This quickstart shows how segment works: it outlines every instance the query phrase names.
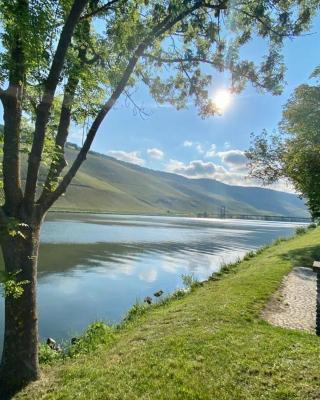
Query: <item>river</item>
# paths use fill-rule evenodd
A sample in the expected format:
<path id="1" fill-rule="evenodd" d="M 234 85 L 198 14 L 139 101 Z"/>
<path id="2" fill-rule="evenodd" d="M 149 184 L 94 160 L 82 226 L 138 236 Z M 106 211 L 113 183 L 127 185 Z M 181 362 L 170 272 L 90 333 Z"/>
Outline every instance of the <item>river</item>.
<path id="1" fill-rule="evenodd" d="M 195 218 L 88 214 L 51 213 L 42 227 L 38 279 L 39 321 L 41 338 L 53 337 L 58 340 L 70 338 L 83 330 L 91 321 L 102 320 L 111 323 L 121 321 L 130 306 L 161 289 L 167 294 L 182 286 L 182 274 L 192 274 L 201 281 L 218 270 L 222 262 L 230 262 L 250 251 L 272 241 L 277 238 L 291 235 L 299 224 L 290 223 L 238 220 L 200 219 Z M 3 330 L 3 298 L 0 298 L 0 329 Z"/>

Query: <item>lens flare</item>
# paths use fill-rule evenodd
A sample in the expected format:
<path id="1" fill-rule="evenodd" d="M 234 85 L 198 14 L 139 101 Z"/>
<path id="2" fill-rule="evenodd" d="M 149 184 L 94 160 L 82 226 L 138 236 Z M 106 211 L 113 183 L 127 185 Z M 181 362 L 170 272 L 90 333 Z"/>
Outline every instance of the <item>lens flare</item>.
<path id="1" fill-rule="evenodd" d="M 230 91 L 226 89 L 220 89 L 214 94 L 212 99 L 218 110 L 218 111 L 222 113 L 223 112 L 229 107 L 232 101 L 232 95 Z"/>

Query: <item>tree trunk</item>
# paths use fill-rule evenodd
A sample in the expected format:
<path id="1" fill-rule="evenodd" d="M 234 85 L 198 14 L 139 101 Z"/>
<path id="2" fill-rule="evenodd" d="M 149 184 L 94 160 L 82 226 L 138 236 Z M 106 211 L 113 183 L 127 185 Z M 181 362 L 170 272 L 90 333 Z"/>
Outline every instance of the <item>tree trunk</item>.
<path id="1" fill-rule="evenodd" d="M 39 378 L 38 351 L 38 332 L 36 286 L 37 288 L 37 263 L 39 243 L 39 225 L 23 228 L 24 239 L 19 235 L 12 237 L 9 235 L 1 238 L 1 246 L 5 265 L 6 273 L 17 273 L 17 281 L 28 281 L 23 287 L 23 293 L 20 297 L 15 298 L 11 295 L 5 296 L 5 321 L 4 344 L 0 370 L 0 399 L 9 398 L 15 392 L 27 384 Z"/>

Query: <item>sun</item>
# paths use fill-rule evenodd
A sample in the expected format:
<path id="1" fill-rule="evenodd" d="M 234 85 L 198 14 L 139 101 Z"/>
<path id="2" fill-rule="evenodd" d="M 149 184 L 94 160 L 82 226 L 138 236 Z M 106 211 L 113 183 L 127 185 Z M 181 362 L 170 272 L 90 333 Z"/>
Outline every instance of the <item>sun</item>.
<path id="1" fill-rule="evenodd" d="M 213 95 L 212 99 L 217 108 L 220 113 L 224 112 L 230 105 L 232 101 L 232 95 L 230 91 L 226 89 L 220 89 Z"/>

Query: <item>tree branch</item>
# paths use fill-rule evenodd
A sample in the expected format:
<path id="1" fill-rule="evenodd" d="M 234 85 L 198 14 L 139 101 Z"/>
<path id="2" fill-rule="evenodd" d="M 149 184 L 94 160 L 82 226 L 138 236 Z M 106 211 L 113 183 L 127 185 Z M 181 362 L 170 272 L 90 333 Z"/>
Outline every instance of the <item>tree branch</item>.
<path id="1" fill-rule="evenodd" d="M 133 106 L 134 112 L 135 114 L 138 113 L 142 119 L 149 116 L 149 114 L 140 106 L 139 106 L 133 98 L 131 94 L 126 90 L 123 91 L 123 92 L 126 96 L 129 101 L 130 101 Z"/>
<path id="2" fill-rule="evenodd" d="M 79 169 L 81 165 L 86 158 L 88 152 L 95 137 L 96 133 L 104 118 L 110 110 L 123 91 L 136 64 L 141 54 L 144 50 L 144 46 L 140 46 L 130 61 L 117 87 L 105 105 L 101 109 L 90 128 L 85 141 L 77 157 L 71 167 L 58 186 L 55 191 L 41 197 L 38 202 L 43 210 L 46 211 L 60 196 L 64 192 Z"/>
<path id="3" fill-rule="evenodd" d="M 7 90 L 1 92 L 1 99 L 3 106 L 4 131 L 3 154 L 3 158 L 2 162 L 3 168 L 3 187 L 5 198 L 4 208 L 9 215 L 13 215 L 17 214 L 23 196 L 21 187 L 20 168 L 20 131 L 22 112 L 22 105 L 23 87 L 25 79 L 25 64 L 24 43 L 19 28 L 14 28 L 12 46 L 10 50 L 9 82 Z M 28 15 L 28 2 L 25 0 L 21 0 L 16 3 L 17 20 L 22 15 Z"/>
<path id="4" fill-rule="evenodd" d="M 56 190 L 41 199 L 38 203 L 42 210 L 44 212 L 49 209 L 54 202 L 64 193 L 85 159 L 97 132 L 103 120 L 124 90 L 131 75 L 139 59 L 147 48 L 151 45 L 155 38 L 160 36 L 170 29 L 177 23 L 194 11 L 200 8 L 203 4 L 200 0 L 192 7 L 182 12 L 177 16 L 173 18 L 171 15 L 168 16 L 152 30 L 149 36 L 138 46 L 130 60 L 120 80 L 113 93 L 97 115 L 90 128 L 83 146 L 77 156 L 72 165 L 56 189 Z"/>
<path id="5" fill-rule="evenodd" d="M 70 69 L 68 81 L 65 87 L 64 95 L 60 113 L 60 118 L 57 133 L 55 140 L 55 153 L 51 163 L 43 189 L 39 200 L 52 191 L 52 186 L 57 183 L 57 181 L 62 171 L 67 164 L 65 157 L 65 144 L 69 133 L 69 129 L 72 118 L 72 110 L 77 87 L 80 81 L 80 73 L 85 65 L 90 65 L 97 61 L 99 56 L 96 53 L 91 59 L 87 59 L 87 55 L 90 41 L 90 19 L 80 21 L 75 33 L 74 38 L 76 42 L 77 55 L 77 59 Z M 91 0 L 89 8 L 95 2 Z M 84 37 L 86 41 L 84 44 Z"/>
<path id="6" fill-rule="evenodd" d="M 64 155 L 64 148 L 69 132 L 72 114 L 72 109 L 76 90 L 80 80 L 79 75 L 79 70 L 75 65 L 73 69 L 70 73 L 68 81 L 65 87 L 64 95 L 61 108 L 58 128 L 55 140 L 55 150 L 57 157 L 57 159 L 52 160 L 42 193 L 39 199 L 39 201 L 49 193 L 51 192 L 50 185 L 58 179 L 63 169 L 67 164 Z M 87 62 L 86 57 L 87 49 L 81 46 L 78 51 L 78 56 L 80 60 L 80 69 Z"/>
<path id="7" fill-rule="evenodd" d="M 198 56 L 192 57 L 165 57 L 160 57 L 149 54 L 144 54 L 144 58 L 145 57 L 157 62 L 166 64 L 175 63 L 188 63 L 192 62 L 203 63 L 214 65 L 215 64 L 211 61 L 202 57 L 196 57 Z"/>
<path id="8" fill-rule="evenodd" d="M 25 191 L 24 199 L 26 206 L 29 210 L 33 208 L 40 165 L 43 149 L 46 129 L 54 96 L 60 77 L 64 63 L 67 51 L 70 45 L 74 30 L 85 7 L 89 0 L 74 0 L 72 7 L 61 33 L 57 48 L 52 63 L 51 68 L 44 86 L 44 91 L 42 99 L 37 108 L 34 137 L 31 151 L 29 157 Z"/>
<path id="9" fill-rule="evenodd" d="M 238 11 L 249 17 L 258 21 L 268 30 L 274 34 L 282 39 L 288 37 L 290 38 L 292 35 L 292 33 L 280 33 L 271 26 L 271 24 L 269 24 L 260 17 L 256 15 L 250 13 L 242 9 L 238 10 Z"/>
<path id="10" fill-rule="evenodd" d="M 92 17 L 109 10 L 113 4 L 114 4 L 120 1 L 121 0 L 110 0 L 109 2 L 102 6 L 97 8 L 97 9 L 90 12 L 82 16 L 80 19 L 81 20 Z"/>

